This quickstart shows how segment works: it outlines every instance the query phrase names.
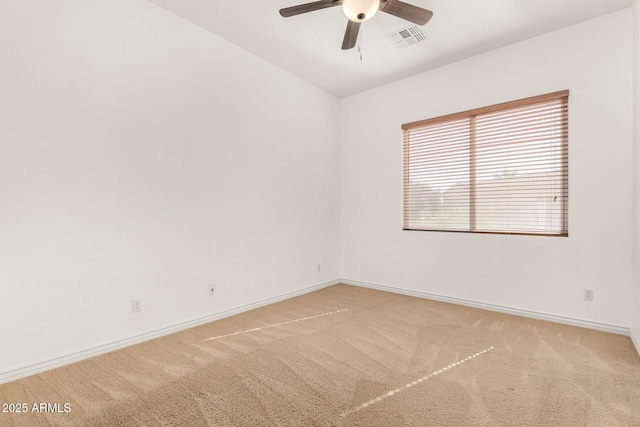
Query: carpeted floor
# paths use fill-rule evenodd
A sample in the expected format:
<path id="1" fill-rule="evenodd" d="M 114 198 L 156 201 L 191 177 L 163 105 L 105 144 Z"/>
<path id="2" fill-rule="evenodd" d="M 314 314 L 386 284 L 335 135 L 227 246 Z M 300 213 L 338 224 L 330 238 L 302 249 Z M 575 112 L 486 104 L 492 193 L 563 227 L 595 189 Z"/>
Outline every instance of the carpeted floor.
<path id="1" fill-rule="evenodd" d="M 178 426 L 617 426 L 640 426 L 640 358 L 627 337 L 344 285 L 339 285 L 7 384 L 0 385 L 0 403 L 27 403 L 28 413 L 0 413 L 0 426 L 58 425 L 105 426 L 169 425 Z M 33 404 L 49 403 L 51 412 L 34 413 Z"/>

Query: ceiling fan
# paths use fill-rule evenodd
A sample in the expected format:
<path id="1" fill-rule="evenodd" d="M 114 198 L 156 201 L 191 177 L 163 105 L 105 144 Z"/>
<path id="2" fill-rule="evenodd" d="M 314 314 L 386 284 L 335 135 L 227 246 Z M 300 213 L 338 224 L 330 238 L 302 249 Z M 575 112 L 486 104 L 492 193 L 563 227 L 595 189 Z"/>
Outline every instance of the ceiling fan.
<path id="1" fill-rule="evenodd" d="M 305 13 L 342 5 L 345 14 L 349 20 L 347 26 L 342 46 L 343 50 L 351 49 L 355 46 L 358 36 L 361 23 L 367 21 L 373 17 L 378 10 L 395 16 L 419 25 L 425 25 L 431 18 L 433 14 L 431 11 L 409 4 L 399 0 L 321 0 L 313 2 L 285 8 L 279 11 L 281 16 L 285 17 L 289 17 Z"/>

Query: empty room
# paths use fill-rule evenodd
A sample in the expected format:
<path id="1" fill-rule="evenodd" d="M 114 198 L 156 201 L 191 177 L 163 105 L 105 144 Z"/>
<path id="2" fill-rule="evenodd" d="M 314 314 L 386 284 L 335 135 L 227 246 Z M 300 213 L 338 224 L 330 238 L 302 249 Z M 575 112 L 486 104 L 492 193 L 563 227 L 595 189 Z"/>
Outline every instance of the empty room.
<path id="1" fill-rule="evenodd" d="M 301 0 L 224 1 L 216 0 L 1 0 L 0 17 L 0 426 L 639 426 L 640 419 L 640 0 Z"/>

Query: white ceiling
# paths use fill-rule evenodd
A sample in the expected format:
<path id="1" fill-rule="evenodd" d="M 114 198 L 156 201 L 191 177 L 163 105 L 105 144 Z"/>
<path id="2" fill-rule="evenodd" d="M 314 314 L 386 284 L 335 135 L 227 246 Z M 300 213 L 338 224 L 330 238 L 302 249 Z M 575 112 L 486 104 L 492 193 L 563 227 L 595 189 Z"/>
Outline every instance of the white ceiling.
<path id="1" fill-rule="evenodd" d="M 340 50 L 347 20 L 340 6 L 287 18 L 279 16 L 278 9 L 312 1 L 305 0 L 149 0 L 301 78 L 339 97 L 346 96 L 503 46 L 629 7 L 633 0 L 403 0 L 434 12 L 431 22 L 420 28 L 428 37 L 426 41 L 401 49 L 395 46 L 386 35 L 414 24 L 384 13 L 378 13 L 369 21 L 362 25 L 362 62 L 357 47 L 347 51 Z"/>

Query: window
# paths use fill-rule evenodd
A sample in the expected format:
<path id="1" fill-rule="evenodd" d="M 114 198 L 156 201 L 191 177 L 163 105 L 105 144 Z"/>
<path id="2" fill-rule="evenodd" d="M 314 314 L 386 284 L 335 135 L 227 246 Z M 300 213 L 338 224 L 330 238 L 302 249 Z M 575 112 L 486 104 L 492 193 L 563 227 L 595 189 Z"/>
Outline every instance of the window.
<path id="1" fill-rule="evenodd" d="M 403 125 L 404 163 L 404 230 L 452 231 L 568 236 L 568 91 L 563 91 Z"/>

